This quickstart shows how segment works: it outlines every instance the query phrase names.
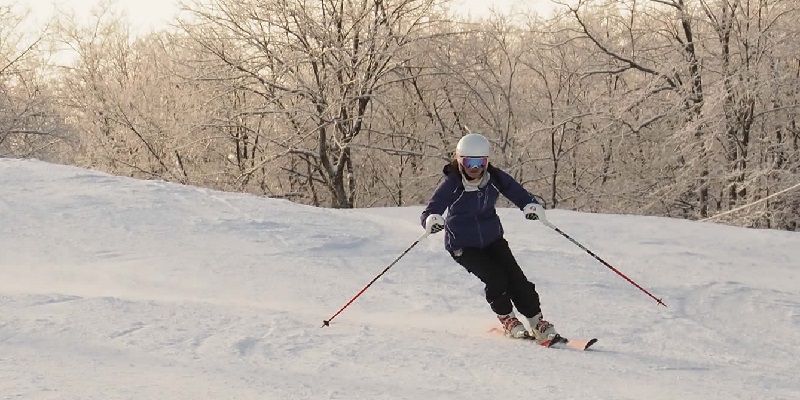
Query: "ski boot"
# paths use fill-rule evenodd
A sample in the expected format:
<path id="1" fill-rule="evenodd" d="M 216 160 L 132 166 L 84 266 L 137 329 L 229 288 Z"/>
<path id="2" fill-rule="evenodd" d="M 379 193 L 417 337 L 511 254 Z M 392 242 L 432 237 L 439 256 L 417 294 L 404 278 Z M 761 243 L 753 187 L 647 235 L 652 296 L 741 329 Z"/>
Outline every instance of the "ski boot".
<path id="1" fill-rule="evenodd" d="M 518 338 L 524 338 L 530 335 L 529 334 L 522 322 L 517 319 L 513 312 L 505 315 L 498 315 L 499 320 L 503 326 L 504 332 L 507 337 Z"/>
<path id="2" fill-rule="evenodd" d="M 541 312 L 533 317 L 527 318 L 530 326 L 530 334 L 538 343 L 543 344 L 559 336 L 554 327 L 551 323 L 543 319 Z"/>

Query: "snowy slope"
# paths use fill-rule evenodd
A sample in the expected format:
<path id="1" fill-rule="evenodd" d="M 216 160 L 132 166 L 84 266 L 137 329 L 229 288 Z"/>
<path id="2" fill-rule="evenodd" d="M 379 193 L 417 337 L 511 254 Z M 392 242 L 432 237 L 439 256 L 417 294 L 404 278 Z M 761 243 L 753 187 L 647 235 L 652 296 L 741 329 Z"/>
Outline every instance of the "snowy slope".
<path id="1" fill-rule="evenodd" d="M 665 301 L 664 309 L 559 235 L 538 223 L 524 220 L 517 209 L 500 210 L 509 241 L 528 276 L 538 284 L 547 317 L 567 336 L 600 338 L 595 351 L 583 353 L 546 349 L 486 333 L 497 324 L 482 297 L 482 286 L 442 251 L 441 235 L 425 239 L 326 328 L 319 327 L 420 235 L 419 207 L 352 210 L 317 209 L 283 201 L 150 181 L 139 181 L 35 161 L 0 159 L 0 399 L 497 399 L 524 398 L 569 399 L 800 399 L 800 258 L 800 234 L 668 219 L 552 211 L 549 220 Z"/>

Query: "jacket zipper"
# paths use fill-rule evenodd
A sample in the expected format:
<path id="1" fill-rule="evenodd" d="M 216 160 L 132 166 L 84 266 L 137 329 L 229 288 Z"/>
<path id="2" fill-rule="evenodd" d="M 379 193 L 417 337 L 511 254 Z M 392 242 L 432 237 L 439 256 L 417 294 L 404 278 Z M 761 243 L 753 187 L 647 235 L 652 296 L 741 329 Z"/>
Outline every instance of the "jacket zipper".
<path id="1" fill-rule="evenodd" d="M 475 219 L 477 229 L 479 236 L 481 247 L 485 246 L 484 240 L 482 236 L 482 232 L 480 227 L 480 223 L 477 215 L 476 214 Z M 483 211 L 483 203 L 482 205 L 483 194 L 479 188 L 478 194 L 477 192 L 479 207 L 479 213 Z"/>

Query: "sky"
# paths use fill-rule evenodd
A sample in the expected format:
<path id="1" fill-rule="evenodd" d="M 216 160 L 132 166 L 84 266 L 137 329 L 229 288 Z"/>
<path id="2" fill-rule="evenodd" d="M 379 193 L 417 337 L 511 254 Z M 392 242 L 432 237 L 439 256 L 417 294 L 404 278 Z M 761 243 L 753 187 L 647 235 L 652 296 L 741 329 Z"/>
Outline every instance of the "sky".
<path id="1" fill-rule="evenodd" d="M 114 9 L 125 13 L 130 24 L 130 33 L 135 37 L 158 29 L 169 29 L 180 12 L 179 0 L 0 0 L 0 4 L 13 4 L 16 10 L 28 10 L 30 15 L 23 25 L 29 36 L 18 44 L 22 50 L 39 36 L 48 22 L 57 15 L 68 13 L 72 15 L 80 22 L 92 21 L 92 13 L 100 3 L 111 1 L 114 5 Z M 549 0 L 453 0 L 453 6 L 456 11 L 466 16 L 477 17 L 487 16 L 494 11 L 505 12 L 530 8 L 545 16 L 553 10 L 553 3 Z M 71 64 L 76 54 L 64 48 L 51 56 L 53 62 L 64 65 Z"/>
<path id="2" fill-rule="evenodd" d="M 23 23 L 22 30 L 27 34 L 16 46 L 22 51 L 40 36 L 47 24 L 57 15 L 68 13 L 74 16 L 78 22 L 86 23 L 93 20 L 91 16 L 100 3 L 112 2 L 114 10 L 124 12 L 130 24 L 130 34 L 134 37 L 159 29 L 169 29 L 180 12 L 179 0 L 0 0 L 0 5 L 12 5 L 16 11 L 28 10 L 31 14 Z M 554 9 L 554 4 L 549 0 L 454 0 L 452 4 L 456 12 L 468 17 L 484 17 L 494 11 L 505 12 L 512 10 L 522 10 L 530 8 L 543 15 L 548 15 Z M 74 52 L 61 45 L 60 48 L 48 55 L 49 60 L 58 65 L 71 65 L 77 56 Z"/>
<path id="3" fill-rule="evenodd" d="M 113 0 L 116 8 L 126 13 L 136 34 L 143 33 L 153 30 L 167 27 L 169 23 L 179 12 L 178 2 L 174 0 Z M 93 11 L 102 0 L 15 0 L 16 6 L 28 8 L 31 12 L 31 26 L 38 26 L 44 24 L 55 15 L 61 12 L 73 13 L 80 20 L 87 20 Z"/>
<path id="4" fill-rule="evenodd" d="M 675 219 L 548 210 L 548 220 L 667 303 L 665 309 L 554 231 L 512 209 L 499 210 L 510 245 L 527 276 L 536 283 L 546 316 L 565 337 L 600 339 L 590 352 L 548 349 L 488 332 L 500 325 L 485 302 L 481 283 L 462 269 L 443 251 L 442 234 L 421 238 L 420 206 L 345 210 L 316 208 L 279 200 L 154 181 L 142 181 L 38 161 L 0 159 L 0 399 L 186 399 L 345 399 L 349 400 L 430 399 L 478 400 L 511 398 L 653 400 L 799 399 L 800 357 L 800 232 L 748 229 Z M 326 327 L 320 326 L 417 239 L 415 246 Z"/>
<path id="5" fill-rule="evenodd" d="M 113 0 L 117 7 L 126 12 L 136 33 L 142 33 L 161 28 L 167 27 L 169 23 L 179 12 L 178 0 Z M 38 26 L 45 23 L 57 11 L 70 11 L 80 18 L 87 18 L 100 0 L 17 0 L 12 2 L 19 7 L 29 8 L 32 12 L 32 26 Z M 478 16 L 487 15 L 492 9 L 501 10 L 507 10 L 512 7 L 531 7 L 538 11 L 546 13 L 552 9 L 552 3 L 548 0 L 455 0 L 454 7 L 463 12 Z M 9 0 L 0 0 L 0 3 L 7 4 Z"/>

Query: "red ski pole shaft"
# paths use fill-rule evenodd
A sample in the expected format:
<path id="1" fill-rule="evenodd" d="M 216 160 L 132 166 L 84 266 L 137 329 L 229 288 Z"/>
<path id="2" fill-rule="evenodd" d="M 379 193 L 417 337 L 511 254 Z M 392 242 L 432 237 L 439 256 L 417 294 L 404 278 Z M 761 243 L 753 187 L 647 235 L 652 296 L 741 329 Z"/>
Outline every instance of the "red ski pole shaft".
<path id="1" fill-rule="evenodd" d="M 426 232 L 417 239 L 381 272 L 374 278 L 352 298 L 340 309 L 332 316 L 328 319 L 323 321 L 323 325 L 321 327 L 329 326 L 331 321 L 342 312 L 349 306 L 375 282 L 383 275 L 404 256 L 412 249 L 423 239 L 428 236 L 428 233 Z"/>
<path id="2" fill-rule="evenodd" d="M 543 221 L 544 224 L 554 230 L 586 252 L 621 277 L 656 301 L 660 305 L 667 307 L 665 303 L 663 303 L 662 299 L 657 298 L 651 293 L 629 278 L 627 276 L 604 260 L 571 237 L 557 227 L 547 221 Z"/>

